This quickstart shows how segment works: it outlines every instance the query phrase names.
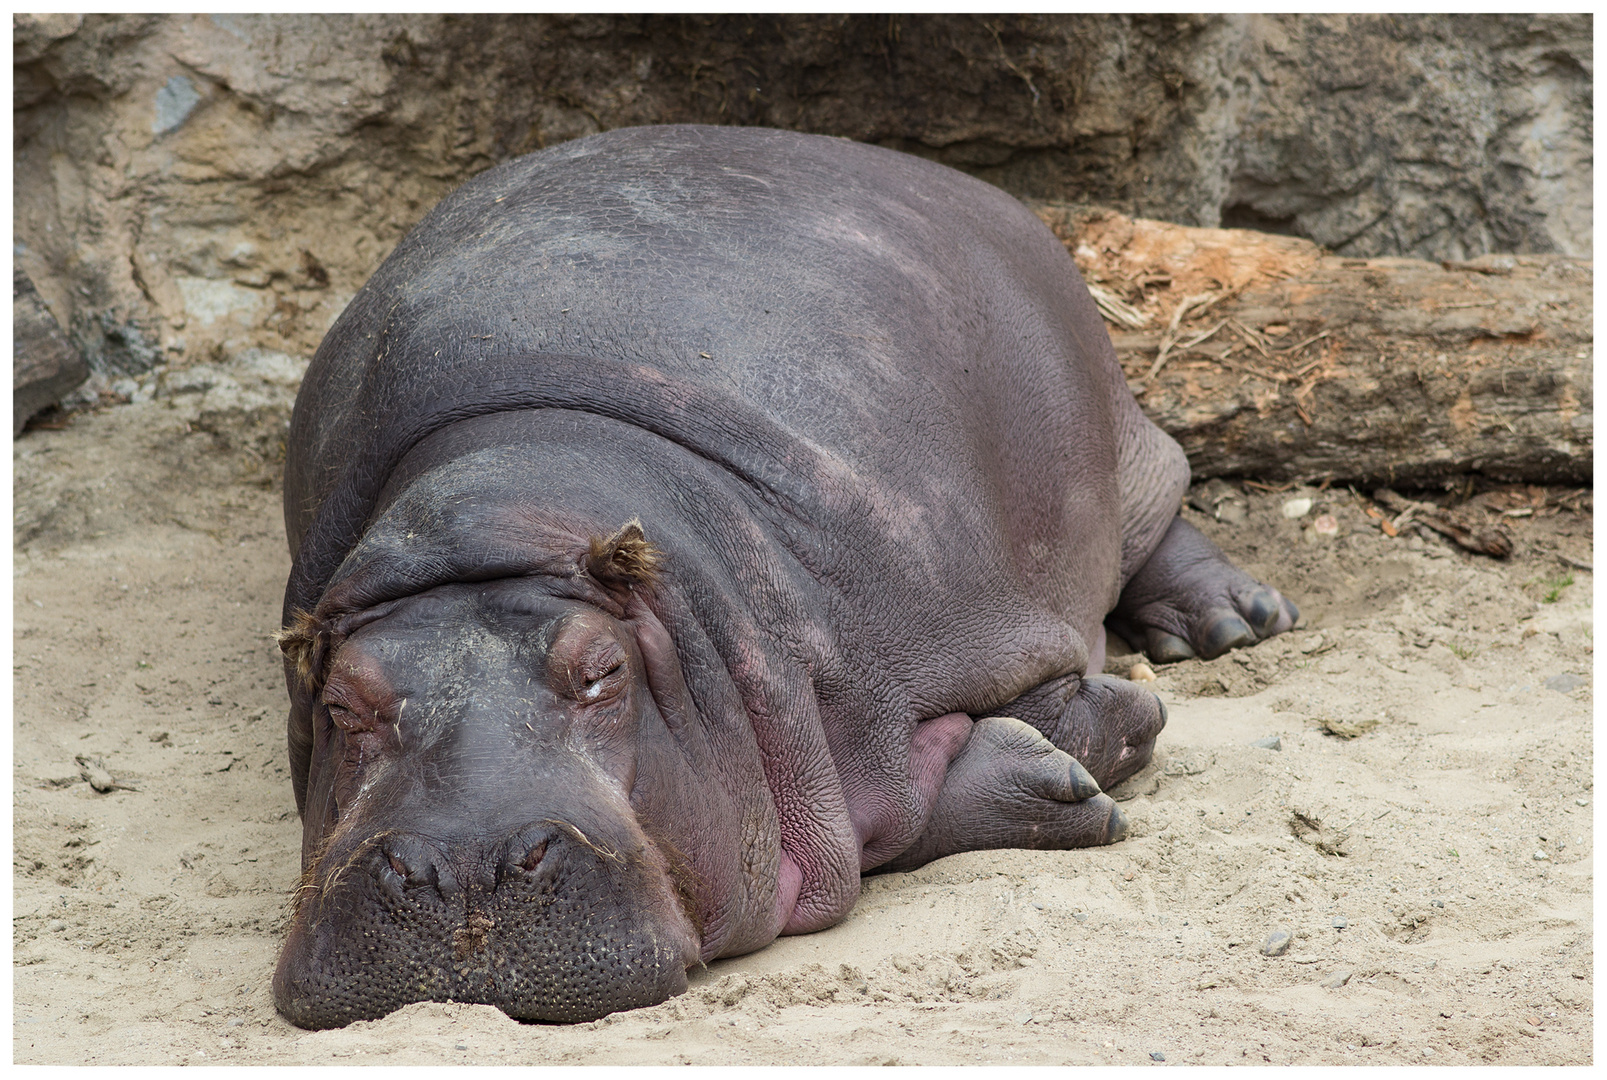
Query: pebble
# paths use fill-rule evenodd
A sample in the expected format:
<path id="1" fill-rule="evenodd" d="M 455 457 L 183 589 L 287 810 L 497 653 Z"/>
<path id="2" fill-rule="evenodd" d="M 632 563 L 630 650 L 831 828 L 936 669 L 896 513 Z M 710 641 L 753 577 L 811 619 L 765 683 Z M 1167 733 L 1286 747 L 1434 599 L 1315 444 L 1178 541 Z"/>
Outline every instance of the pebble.
<path id="1" fill-rule="evenodd" d="M 1331 921 L 1331 926 L 1336 929 L 1344 929 L 1348 927 L 1348 921 L 1342 916 L 1336 916 Z"/>
<path id="2" fill-rule="evenodd" d="M 1271 957 L 1280 956 L 1287 952 L 1292 942 L 1292 933 L 1282 930 L 1277 930 L 1268 935 L 1260 947 L 1260 951 L 1263 955 Z"/>
<path id="3" fill-rule="evenodd" d="M 1153 1060 L 1159 1062 L 1164 1062 L 1166 1059 L 1164 1053 L 1157 1051 L 1149 1053 L 1149 1057 Z"/>
<path id="4" fill-rule="evenodd" d="M 1585 807 L 1589 805 L 1588 799 L 1582 797 L 1578 797 L 1574 800 L 1577 806 Z"/>
<path id="5" fill-rule="evenodd" d="M 1335 718 L 1321 718 L 1319 722 L 1321 729 L 1328 734 L 1344 739 L 1352 739 L 1364 734 L 1378 726 L 1379 722 L 1376 718 L 1366 718 L 1353 722 Z"/>
<path id="6" fill-rule="evenodd" d="M 460 1050 L 467 1050 L 467 1044 L 459 1043 L 455 1045 L 455 1049 Z"/>
<path id="7" fill-rule="evenodd" d="M 1320 536 L 1337 536 L 1339 529 L 1338 520 L 1332 514 L 1319 515 L 1313 522 L 1312 531 Z"/>
<path id="8" fill-rule="evenodd" d="M 1350 970 L 1341 970 L 1333 973 L 1323 980 L 1320 984 L 1323 988 L 1336 989 L 1345 986 L 1351 978 L 1352 974 Z"/>
<path id="9" fill-rule="evenodd" d="M 1216 508 L 1214 516 L 1220 521 L 1235 526 L 1243 526 L 1248 520 L 1248 511 L 1245 505 L 1236 501 L 1225 501 Z"/>
<path id="10" fill-rule="evenodd" d="M 1544 861 L 1549 859 L 1549 855 L 1543 850 L 1536 850 L 1533 855 L 1533 859 L 1537 861 Z"/>
<path id="11" fill-rule="evenodd" d="M 231 1027 L 238 1027 L 242 1026 L 244 1022 L 241 1018 L 235 1017 L 228 1020 L 226 1026 Z"/>
<path id="12" fill-rule="evenodd" d="M 1299 497 L 1285 501 L 1281 509 L 1284 517 L 1292 520 L 1299 519 L 1309 512 L 1312 506 L 1312 499 L 1305 497 Z"/>
<path id="13" fill-rule="evenodd" d="M 1253 741 L 1250 745 L 1255 748 L 1260 748 L 1275 751 L 1281 751 L 1281 738 L 1276 735 L 1272 735 Z"/>
<path id="14" fill-rule="evenodd" d="M 47 930 L 52 933 L 64 931 L 67 927 L 67 922 L 58 919 L 52 920 L 47 924 Z"/>
<path id="15" fill-rule="evenodd" d="M 1024 1025 L 1033 1019 L 1033 1014 L 1030 1012 L 1021 1012 L 1013 1015 L 1012 1018 L 1016 1023 Z"/>
<path id="16" fill-rule="evenodd" d="M 1156 680 L 1157 676 L 1153 669 L 1146 663 L 1140 662 L 1134 664 L 1130 670 L 1128 678 L 1134 682 L 1151 682 Z"/>
<path id="17" fill-rule="evenodd" d="M 1431 901 L 1432 906 L 1443 909 L 1445 905 L 1443 900 L 1437 898 Z"/>
<path id="18" fill-rule="evenodd" d="M 1579 676 L 1569 673 L 1563 673 L 1546 679 L 1544 685 L 1551 690 L 1566 694 L 1585 684 L 1586 680 Z"/>
<path id="19" fill-rule="evenodd" d="M 81 774 L 94 790 L 104 793 L 109 792 L 119 786 L 116 781 L 99 758 L 90 758 L 80 754 L 76 759 L 80 767 Z"/>

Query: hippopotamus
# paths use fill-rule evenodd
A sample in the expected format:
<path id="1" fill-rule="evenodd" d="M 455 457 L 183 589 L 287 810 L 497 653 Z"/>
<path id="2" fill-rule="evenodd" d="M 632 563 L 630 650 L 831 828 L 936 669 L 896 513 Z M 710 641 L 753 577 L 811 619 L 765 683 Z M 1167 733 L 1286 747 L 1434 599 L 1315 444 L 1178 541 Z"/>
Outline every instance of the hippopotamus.
<path id="1" fill-rule="evenodd" d="M 1291 627 L 1298 611 L 1178 516 L 1190 471 L 1180 447 L 1140 413 L 1088 291 L 1062 245 L 1021 203 L 981 181 L 924 159 L 844 139 L 753 128 L 672 126 L 617 129 L 490 167 L 444 199 L 400 242 L 323 338 L 298 395 L 288 436 L 283 505 L 292 559 L 280 636 L 289 688 L 289 760 L 303 832 L 303 873 L 273 987 L 278 1010 L 304 1028 L 336 1027 L 425 999 L 488 1003 L 519 1019 L 572 1022 L 657 1003 L 687 989 L 687 969 L 841 921 L 868 871 L 908 869 L 957 852 L 1004 848 L 1068 849 L 1120 840 L 1127 822 L 1107 790 L 1146 764 L 1166 715 L 1155 693 L 1103 671 L 1107 625 L 1158 660 L 1217 655 Z"/>

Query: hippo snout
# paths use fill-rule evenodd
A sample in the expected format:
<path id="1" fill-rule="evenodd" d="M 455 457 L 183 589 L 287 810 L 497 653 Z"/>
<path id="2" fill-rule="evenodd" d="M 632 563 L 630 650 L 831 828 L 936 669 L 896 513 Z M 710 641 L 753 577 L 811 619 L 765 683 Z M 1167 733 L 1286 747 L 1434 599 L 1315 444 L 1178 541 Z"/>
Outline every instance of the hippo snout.
<path id="1" fill-rule="evenodd" d="M 494 843 L 446 842 L 411 832 L 387 831 L 368 839 L 343 857 L 322 859 L 302 890 L 272 987 L 279 1010 L 300 1027 L 327 1028 L 379 1017 L 416 1000 L 449 1000 L 495 1005 L 516 1019 L 577 1022 L 656 1003 L 686 990 L 686 968 L 698 959 L 697 935 L 654 860 L 644 850 L 618 851 L 570 826 L 541 821 L 516 830 Z"/>

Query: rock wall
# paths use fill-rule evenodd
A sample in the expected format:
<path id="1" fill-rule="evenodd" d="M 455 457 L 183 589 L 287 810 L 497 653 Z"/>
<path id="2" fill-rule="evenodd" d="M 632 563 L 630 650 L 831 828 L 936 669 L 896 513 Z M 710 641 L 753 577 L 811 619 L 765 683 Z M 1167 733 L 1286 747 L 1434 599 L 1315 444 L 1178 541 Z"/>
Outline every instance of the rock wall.
<path id="1" fill-rule="evenodd" d="M 14 252 L 103 383 L 159 368 L 225 360 L 253 347 L 303 357 L 401 235 L 449 189 L 495 162 L 579 135 L 628 124 L 692 121 L 768 125 L 839 134 L 904 149 L 961 167 L 1024 197 L 1104 204 L 1134 214 L 1205 226 L 1225 224 L 1303 235 L 1343 255 L 1465 258 L 1489 251 L 1589 253 L 1591 244 L 1591 16 L 837 16 L 19 15 L 14 17 Z"/>

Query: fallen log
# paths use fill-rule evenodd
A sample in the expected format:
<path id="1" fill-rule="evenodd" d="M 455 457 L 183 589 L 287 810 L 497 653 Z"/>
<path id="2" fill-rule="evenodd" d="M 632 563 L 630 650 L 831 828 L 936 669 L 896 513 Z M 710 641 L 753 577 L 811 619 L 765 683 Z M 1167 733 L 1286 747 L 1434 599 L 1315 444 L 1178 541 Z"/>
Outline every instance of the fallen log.
<path id="1" fill-rule="evenodd" d="M 1048 203 L 1032 207 L 1066 245 L 1096 294 L 1127 378 L 1147 415 L 1183 445 L 1196 477 L 1251 476 L 1277 481 L 1335 481 L 1414 488 L 1433 487 L 1471 473 L 1502 481 L 1581 484 L 1592 480 L 1592 267 L 1590 261 L 1560 256 L 1498 255 L 1441 264 L 1408 258 L 1339 258 L 1302 239 L 1237 230 L 1203 229 L 1137 219 L 1100 209 Z"/>

